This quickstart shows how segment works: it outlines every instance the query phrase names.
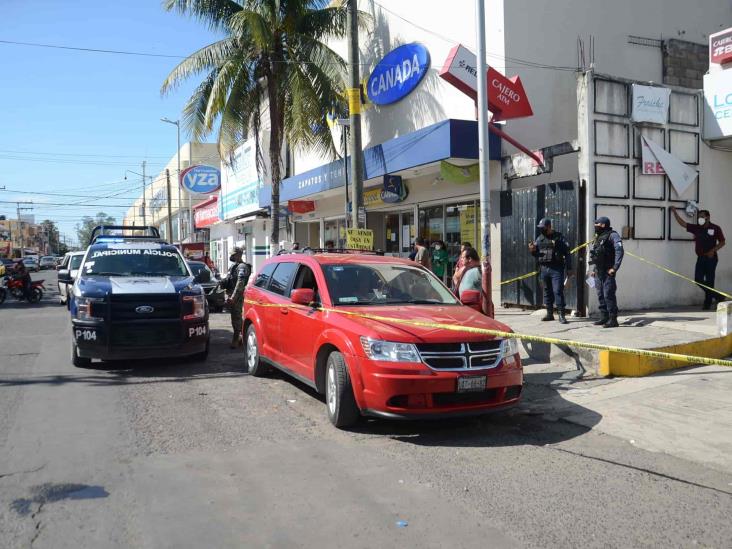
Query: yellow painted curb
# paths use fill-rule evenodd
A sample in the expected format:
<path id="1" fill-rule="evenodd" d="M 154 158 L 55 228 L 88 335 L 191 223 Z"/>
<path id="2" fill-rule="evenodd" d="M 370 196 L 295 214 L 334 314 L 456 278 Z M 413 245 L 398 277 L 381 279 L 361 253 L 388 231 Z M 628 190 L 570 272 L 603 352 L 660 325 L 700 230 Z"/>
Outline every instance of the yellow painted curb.
<path id="1" fill-rule="evenodd" d="M 649 375 L 657 372 L 689 366 L 690 364 L 679 361 L 639 355 L 633 355 L 611 351 L 600 351 L 599 356 L 599 375 L 604 376 L 612 375 L 616 376 L 637 377 Z M 722 358 L 732 355 L 732 333 L 727 336 L 650 349 L 654 351 L 698 356 L 715 359 Z"/>

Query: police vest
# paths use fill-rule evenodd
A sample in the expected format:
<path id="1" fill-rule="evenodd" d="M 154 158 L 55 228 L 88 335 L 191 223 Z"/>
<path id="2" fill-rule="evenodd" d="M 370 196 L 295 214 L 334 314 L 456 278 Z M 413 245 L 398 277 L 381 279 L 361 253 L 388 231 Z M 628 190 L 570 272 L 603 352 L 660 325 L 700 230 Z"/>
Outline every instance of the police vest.
<path id="1" fill-rule="evenodd" d="M 607 230 L 596 237 L 590 251 L 591 264 L 595 265 L 600 269 L 608 269 L 614 265 L 615 259 L 615 252 L 613 243 L 609 240 L 614 231 L 610 230 Z"/>
<path id="2" fill-rule="evenodd" d="M 565 257 L 556 250 L 556 244 L 561 238 L 561 233 L 554 233 L 551 238 L 541 234 L 537 239 L 538 261 L 539 265 L 561 265 Z"/>

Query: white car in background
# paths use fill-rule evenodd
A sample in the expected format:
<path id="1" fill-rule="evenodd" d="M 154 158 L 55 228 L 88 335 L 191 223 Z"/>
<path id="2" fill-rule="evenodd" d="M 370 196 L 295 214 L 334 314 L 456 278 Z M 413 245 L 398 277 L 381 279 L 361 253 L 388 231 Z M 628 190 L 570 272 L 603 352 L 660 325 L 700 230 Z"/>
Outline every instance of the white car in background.
<path id="1" fill-rule="evenodd" d="M 59 282 L 58 284 L 60 304 L 64 304 L 69 305 L 68 298 L 74 281 L 75 281 L 85 253 L 85 251 L 79 251 L 75 252 L 68 252 L 64 257 L 59 267 L 59 270 L 69 270 L 72 283 L 65 283 Z"/>

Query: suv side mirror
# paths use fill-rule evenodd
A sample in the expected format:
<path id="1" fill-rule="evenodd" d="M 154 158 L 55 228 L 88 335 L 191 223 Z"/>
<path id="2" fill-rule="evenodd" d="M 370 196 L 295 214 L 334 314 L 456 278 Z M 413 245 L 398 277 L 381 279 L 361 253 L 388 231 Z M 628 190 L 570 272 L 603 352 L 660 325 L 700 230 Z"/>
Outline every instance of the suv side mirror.
<path id="1" fill-rule="evenodd" d="M 480 292 L 476 290 L 466 290 L 461 294 L 460 299 L 461 303 L 465 305 L 472 306 L 480 303 Z"/>
<path id="2" fill-rule="evenodd" d="M 58 281 L 64 283 L 69 283 L 69 284 L 73 282 L 70 272 L 68 269 L 60 269 L 58 272 Z"/>
<path id="3" fill-rule="evenodd" d="M 315 293 L 313 289 L 305 288 L 301 288 L 292 290 L 291 295 L 291 301 L 296 304 L 307 306 L 311 305 L 315 299 Z"/>
<path id="4" fill-rule="evenodd" d="M 195 283 L 206 283 L 210 282 L 211 277 L 210 272 L 204 269 L 202 269 L 202 270 L 198 272 L 199 273 L 195 275 L 194 280 Z"/>

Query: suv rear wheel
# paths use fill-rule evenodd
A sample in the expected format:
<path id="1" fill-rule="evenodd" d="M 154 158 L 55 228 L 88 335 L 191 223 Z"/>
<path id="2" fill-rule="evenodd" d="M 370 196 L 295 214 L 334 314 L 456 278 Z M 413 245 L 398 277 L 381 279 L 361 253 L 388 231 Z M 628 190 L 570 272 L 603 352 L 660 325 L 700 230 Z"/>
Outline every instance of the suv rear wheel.
<path id="1" fill-rule="evenodd" d="M 339 352 L 332 352 L 328 357 L 326 367 L 326 400 L 328 416 L 332 424 L 339 428 L 347 427 L 356 423 L 360 414 L 354 396 L 350 378 L 343 355 Z"/>
<path id="2" fill-rule="evenodd" d="M 254 324 L 251 324 L 247 327 L 245 339 L 245 358 L 249 374 L 258 377 L 262 377 L 268 372 L 269 368 L 261 359 L 258 349 L 258 345 L 256 331 Z"/>

